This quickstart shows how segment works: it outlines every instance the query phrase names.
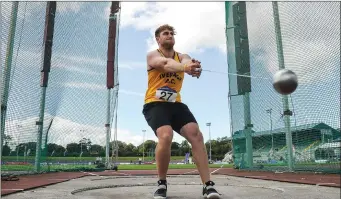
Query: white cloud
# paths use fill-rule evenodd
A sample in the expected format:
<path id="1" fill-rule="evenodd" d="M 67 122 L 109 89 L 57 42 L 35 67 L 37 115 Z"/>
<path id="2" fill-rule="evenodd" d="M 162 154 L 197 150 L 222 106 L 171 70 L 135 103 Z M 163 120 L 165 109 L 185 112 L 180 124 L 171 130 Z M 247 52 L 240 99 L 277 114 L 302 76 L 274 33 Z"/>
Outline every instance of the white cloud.
<path id="1" fill-rule="evenodd" d="M 136 146 L 140 145 L 143 141 L 143 137 L 142 133 L 130 132 L 132 131 L 127 130 L 123 130 L 119 132 L 119 130 L 118 129 L 117 135 L 117 139 L 120 141 L 127 143 L 131 143 Z M 156 140 L 152 138 L 153 137 L 148 136 L 148 138 L 146 135 L 145 140 Z M 112 129 L 112 135 L 114 135 L 114 129 Z"/>
<path id="2" fill-rule="evenodd" d="M 121 89 L 120 88 L 119 93 L 120 93 L 124 94 L 138 96 L 143 97 L 146 95 L 143 93 L 141 93 L 127 90 Z"/>
<path id="3" fill-rule="evenodd" d="M 119 68 L 130 69 L 130 70 L 137 69 L 144 69 L 148 68 L 146 66 L 146 62 L 127 61 L 119 61 L 118 66 Z"/>
<path id="4" fill-rule="evenodd" d="M 87 83 L 85 83 L 87 82 L 69 82 L 62 84 L 66 87 L 76 88 L 80 88 L 92 90 L 104 90 L 106 89 L 106 85 L 104 84 Z"/>
<path id="5" fill-rule="evenodd" d="M 100 127 L 77 123 L 60 117 L 54 117 L 52 125 L 49 132 L 48 139 L 48 143 L 55 143 L 61 145 L 65 147 L 68 143 L 76 142 L 77 143 L 83 138 L 89 138 L 93 144 L 98 144 L 104 146 L 106 138 L 106 131 L 105 127 Z M 37 133 L 38 129 L 35 123 L 38 119 L 38 117 L 32 117 L 21 120 L 10 120 L 6 121 L 6 130 L 5 134 L 11 136 L 12 140 L 9 144 L 13 151 L 16 145 L 20 143 L 29 142 L 36 142 L 37 138 Z M 117 131 L 118 136 L 118 140 L 137 145 L 142 143 L 143 137 L 126 129 L 122 129 L 118 128 Z M 51 120 L 52 116 L 46 114 L 44 121 L 44 129 L 46 130 L 48 125 Z M 111 131 L 111 141 L 113 140 L 114 134 L 114 128 Z M 150 136 L 146 139 L 151 139 L 154 138 Z"/>
<path id="6" fill-rule="evenodd" d="M 62 12 L 60 13 L 71 12 L 77 13 L 79 12 L 81 7 L 85 2 L 57 2 L 57 11 Z"/>
<path id="7" fill-rule="evenodd" d="M 18 20 L 21 20 L 25 18 L 26 21 L 31 21 L 34 14 L 38 13 L 38 15 L 40 15 L 42 10 L 44 13 L 41 17 L 45 17 L 46 5 L 48 4 L 45 2 L 25 2 L 23 1 L 18 3 Z M 80 11 L 81 7 L 85 2 L 57 2 L 56 7 L 56 12 L 59 14 L 67 13 L 70 12 L 77 13 Z M 2 20 L 3 20 L 7 23 L 9 22 L 12 9 L 12 3 L 14 2 L 2 2 L 1 9 L 1 14 Z"/>
<path id="8" fill-rule="evenodd" d="M 74 71 L 78 73 L 81 73 L 89 75 L 106 75 L 107 60 L 96 57 L 70 55 L 66 54 L 62 54 L 59 52 L 55 52 L 52 56 L 51 64 L 51 68 L 62 68 L 69 71 Z M 42 64 L 42 49 L 33 49 L 29 50 L 19 50 L 18 58 L 13 60 L 13 63 L 16 63 L 16 66 L 25 67 L 37 67 L 36 63 Z M 118 65 L 118 69 L 128 69 L 130 70 L 146 68 L 146 63 L 141 61 L 133 61 L 119 60 Z M 102 67 L 104 70 L 101 72 L 94 71 L 100 67 Z"/>
<path id="9" fill-rule="evenodd" d="M 103 90 L 103 91 L 107 89 L 105 84 L 88 83 L 84 82 L 67 82 L 63 84 L 65 87 L 76 88 L 86 89 L 95 90 Z M 119 93 L 121 94 L 137 96 L 142 97 L 146 96 L 145 95 L 144 93 L 141 93 L 133 91 L 123 89 L 119 89 Z"/>
<path id="10" fill-rule="evenodd" d="M 136 146 L 137 146 L 143 143 L 143 135 L 142 131 L 140 132 L 131 132 L 127 130 L 121 133 L 122 134 L 118 133 L 117 139 L 121 141 L 123 141 L 127 143 L 132 143 Z M 157 138 L 154 133 L 151 129 L 147 129 L 146 132 L 144 140 L 152 140 L 156 142 L 158 142 L 158 138 Z M 181 143 L 181 142 L 186 139 L 184 138 L 175 132 L 173 132 L 173 142 L 176 142 Z"/>
<path id="11" fill-rule="evenodd" d="M 55 67 L 61 67 L 66 69 L 67 70 L 74 70 L 78 72 L 93 74 L 99 74 L 93 71 L 86 71 L 90 68 L 96 69 L 99 66 L 106 69 L 100 74 L 106 74 L 107 60 L 108 59 L 103 59 L 95 57 L 81 56 L 76 56 L 64 55 L 56 54 L 55 57 L 56 62 L 54 63 Z M 118 68 L 121 69 L 128 69 L 130 70 L 142 68 L 146 68 L 146 63 L 144 62 L 131 61 L 119 60 L 118 63 Z M 84 70 L 84 66 L 87 66 L 87 70 Z"/>
<path id="12" fill-rule="evenodd" d="M 107 64 L 107 60 L 102 59 L 95 57 L 82 56 L 78 56 L 66 54 L 55 54 L 55 57 L 56 61 L 63 61 L 67 63 L 77 64 L 81 65 L 88 64 L 92 66 L 96 67 L 96 65 L 102 66 Z"/>
<path id="13" fill-rule="evenodd" d="M 54 117 L 52 125 L 49 131 L 48 139 L 48 143 L 53 143 L 61 145 L 65 147 L 67 144 L 75 142 L 77 143 L 83 138 L 89 138 L 93 144 L 98 144 L 105 147 L 106 139 L 106 131 L 105 127 L 92 126 L 90 125 L 77 123 L 70 120 L 59 117 Z M 38 129 L 35 123 L 38 119 L 38 117 L 32 117 L 21 120 L 10 120 L 6 121 L 6 129 L 5 134 L 11 136 L 12 140 L 9 145 L 13 151 L 17 145 L 21 143 L 32 142 L 36 142 Z M 117 139 L 127 143 L 131 143 L 136 146 L 140 145 L 143 141 L 143 139 L 148 140 L 152 140 L 157 141 L 157 138 L 151 130 L 148 130 L 144 139 L 142 132 L 133 132 L 127 129 L 123 129 L 117 128 Z M 45 132 L 52 118 L 52 116 L 46 113 L 44 121 L 44 128 Z M 174 134 L 174 141 L 181 143 L 181 141 L 185 139 L 175 133 Z M 113 127 L 111 130 L 111 137 L 110 141 L 113 141 L 115 130 Z M 43 141 L 44 143 L 44 136 Z"/>
<path id="14" fill-rule="evenodd" d="M 31 141 L 36 140 L 36 136 L 33 138 L 32 139 L 29 135 L 28 137 L 27 134 L 32 134 L 37 132 L 37 127 L 35 124 L 36 121 L 38 121 L 38 117 L 30 117 L 32 118 L 27 118 L 23 120 L 19 121 L 20 120 L 7 120 L 5 126 L 5 134 L 9 135 L 12 137 L 12 141 L 15 145 L 21 142 L 19 141 L 22 140 L 29 140 Z"/>
<path id="15" fill-rule="evenodd" d="M 307 84 L 322 81 L 327 77 L 334 73 L 339 73 L 339 71 L 331 70 L 333 62 L 339 61 L 339 42 L 332 41 L 339 41 L 340 30 L 340 13 L 336 2 L 293 2 L 291 3 L 279 3 L 285 58 L 286 68 L 291 69 L 298 74 L 300 84 Z M 177 32 L 175 48 L 179 51 L 188 53 L 195 52 L 203 52 L 208 48 L 217 48 L 224 52 L 226 51 L 225 26 L 225 9 L 224 2 L 130 2 L 122 2 L 121 19 L 121 28 L 133 27 L 137 30 L 146 30 L 150 32 L 150 37 L 146 40 L 148 50 L 155 49 L 157 45 L 154 38 L 154 31 L 159 25 L 167 23 L 174 26 Z M 260 47 L 264 51 L 257 57 L 256 61 L 261 61 L 256 64 L 265 64 L 268 71 L 272 74 L 276 72 L 278 68 L 276 45 L 272 6 L 271 2 L 247 2 L 248 27 L 251 52 L 256 53 Z M 191 7 L 191 12 L 186 8 Z M 312 16 L 308 18 L 305 16 Z"/>
<path id="16" fill-rule="evenodd" d="M 122 2 L 121 19 L 121 27 L 124 28 L 130 26 L 132 26 L 138 30 L 147 30 L 150 32 L 150 36 L 147 42 L 148 46 L 148 50 L 155 49 L 157 45 L 154 38 L 154 32 L 157 27 L 163 24 L 169 24 L 175 27 L 177 33 L 176 38 L 176 49 L 181 52 L 191 53 L 192 52 L 202 52 L 207 48 L 218 48 L 225 52 L 225 25 L 224 2 L 143 2 Z"/>

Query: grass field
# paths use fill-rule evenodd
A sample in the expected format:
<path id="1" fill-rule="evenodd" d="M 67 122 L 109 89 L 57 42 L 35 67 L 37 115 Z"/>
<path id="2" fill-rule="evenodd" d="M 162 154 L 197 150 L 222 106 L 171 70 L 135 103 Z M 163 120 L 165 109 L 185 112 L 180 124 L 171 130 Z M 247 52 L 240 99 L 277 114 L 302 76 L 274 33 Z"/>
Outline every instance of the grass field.
<path id="1" fill-rule="evenodd" d="M 47 157 L 47 159 L 44 158 L 40 161 L 51 163 L 49 166 L 45 165 L 40 166 L 42 171 L 78 171 L 80 170 L 85 171 L 104 170 L 102 169 L 97 169 L 95 165 L 88 165 L 87 162 L 94 162 L 96 159 L 96 157 Z M 12 162 L 12 164 L 5 164 L 1 165 L 1 171 L 34 171 L 34 165 L 32 164 L 34 161 L 34 156 L 26 157 L 26 161 L 22 156 L 17 160 L 20 162 L 30 162 L 30 164 L 24 165 L 16 164 L 17 158 L 16 156 L 6 156 L 2 157 L 2 162 Z M 295 164 L 295 168 L 302 170 L 311 170 L 313 171 L 330 170 L 333 172 L 340 171 L 340 162 L 319 163 L 311 162 L 307 162 L 305 163 L 299 163 Z M 147 164 L 143 165 L 133 164 L 129 165 L 125 164 L 118 165 L 118 170 L 152 170 L 156 169 L 156 165 Z M 189 164 L 170 164 L 169 167 L 171 169 L 195 169 L 197 165 Z M 265 170 L 272 170 L 272 168 L 286 169 L 287 165 L 286 163 L 280 163 L 278 164 L 261 164 Z M 118 157 L 118 162 L 130 162 L 131 160 L 136 163 L 140 157 Z M 231 164 L 211 164 L 209 168 L 219 168 L 223 165 L 223 168 L 230 168 L 234 166 Z M 173 161 L 180 161 L 185 158 L 182 156 L 172 156 L 171 159 Z M 145 157 L 145 162 L 149 162 L 153 159 L 150 157 Z M 260 164 L 255 164 L 254 166 L 259 169 Z M 68 163 L 66 164 L 53 164 L 58 162 L 63 163 Z"/>
<path id="2" fill-rule="evenodd" d="M 46 157 L 42 157 L 43 160 L 55 162 L 58 161 L 72 162 L 73 161 L 87 161 L 92 162 L 96 160 L 96 157 Z M 118 161 L 138 161 L 139 158 L 142 158 L 140 157 L 118 157 Z M 3 161 L 17 161 L 17 156 L 2 156 L 1 159 Z M 179 161 L 184 159 L 186 157 L 182 156 L 173 156 L 172 155 L 171 160 L 175 161 Z M 33 161 L 35 160 L 35 156 L 28 156 L 26 157 L 26 161 Z M 25 159 L 23 156 L 19 156 L 18 159 L 18 161 L 24 161 Z M 151 157 L 145 157 L 145 161 L 150 161 L 154 159 Z"/>
<path id="3" fill-rule="evenodd" d="M 95 165 L 52 165 L 48 168 L 47 166 L 43 166 L 40 168 L 44 171 L 49 170 L 51 171 L 56 170 L 82 170 L 95 169 Z M 156 169 L 156 165 L 154 164 L 138 165 L 133 164 L 131 165 L 126 164 L 122 164 L 124 165 L 118 165 L 118 169 L 121 170 L 152 170 Z M 33 171 L 34 167 L 33 165 L 2 165 L 1 168 L 2 171 Z M 192 164 L 170 164 L 168 169 L 196 169 L 196 165 Z M 219 168 L 221 167 L 228 168 L 232 167 L 232 165 L 224 164 L 210 164 L 209 167 L 212 168 Z"/>
<path id="4" fill-rule="evenodd" d="M 88 172 L 97 171 L 103 171 L 103 168 L 98 168 L 94 165 L 66 164 L 68 165 L 52 165 L 48 166 L 44 165 L 41 166 L 41 171 L 45 172 L 58 171 L 90 171 Z M 295 166 L 295 170 L 299 171 L 332 173 L 336 173 L 340 174 L 340 165 L 334 164 L 300 164 Z M 34 171 L 34 165 L 1 165 L 1 172 L 29 172 L 29 173 Z M 157 169 L 155 164 L 138 165 L 139 164 L 123 164 L 118 166 L 118 170 L 153 170 Z M 196 169 L 196 165 L 192 164 L 170 164 L 168 169 Z M 286 170 L 286 165 L 279 165 L 273 164 L 275 165 L 265 165 L 264 169 L 260 169 L 256 167 L 254 168 L 257 170 L 271 171 L 275 169 L 280 171 L 282 170 Z M 234 166 L 231 164 L 210 164 L 209 167 L 212 168 L 231 168 Z"/>

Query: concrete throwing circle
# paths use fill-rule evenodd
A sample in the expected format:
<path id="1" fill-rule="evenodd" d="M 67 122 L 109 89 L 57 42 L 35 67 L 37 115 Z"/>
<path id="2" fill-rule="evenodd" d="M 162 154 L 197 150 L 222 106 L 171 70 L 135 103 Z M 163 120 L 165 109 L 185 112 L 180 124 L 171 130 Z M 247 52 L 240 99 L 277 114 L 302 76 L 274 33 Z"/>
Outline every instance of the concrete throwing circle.
<path id="1" fill-rule="evenodd" d="M 156 188 L 155 183 L 149 183 L 145 184 L 139 183 L 141 184 L 117 185 L 111 185 L 103 186 L 91 187 L 75 190 L 71 194 L 88 198 L 96 198 L 107 199 L 118 198 L 141 199 L 151 199 Z M 265 187 L 255 186 L 223 185 L 225 186 L 216 186 L 218 191 L 221 195 L 222 199 L 235 199 L 239 198 L 248 199 L 257 199 L 272 198 L 277 196 L 284 192 L 283 190 L 276 188 Z M 169 183 L 168 188 L 168 195 L 167 199 L 195 199 L 202 198 L 202 185 L 198 184 L 197 185 L 191 184 L 184 184 L 177 183 L 175 184 Z"/>

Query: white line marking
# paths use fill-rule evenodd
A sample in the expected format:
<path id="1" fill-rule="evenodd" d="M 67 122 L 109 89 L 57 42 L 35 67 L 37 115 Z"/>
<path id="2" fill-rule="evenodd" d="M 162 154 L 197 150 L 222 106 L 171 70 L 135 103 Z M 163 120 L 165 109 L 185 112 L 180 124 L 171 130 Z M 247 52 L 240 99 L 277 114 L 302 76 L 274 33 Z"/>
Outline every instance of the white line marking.
<path id="1" fill-rule="evenodd" d="M 125 175 L 127 176 L 130 176 L 132 174 L 129 174 L 121 172 L 115 172 L 113 173 Z"/>
<path id="2" fill-rule="evenodd" d="M 219 168 L 215 170 L 210 173 L 213 174 L 221 169 Z"/>
<path id="3" fill-rule="evenodd" d="M 213 174 L 218 171 L 224 166 L 222 165 L 221 164 L 220 168 L 217 169 L 210 173 Z"/>
<path id="4" fill-rule="evenodd" d="M 254 178 L 257 177 L 255 178 L 264 177 L 268 177 L 266 176 L 245 176 L 246 178 L 250 177 L 248 178 Z"/>
<path id="5" fill-rule="evenodd" d="M 104 176 L 100 176 L 100 175 L 88 172 L 82 172 L 93 176 L 101 177 L 99 178 L 106 178 Z"/>
<path id="6" fill-rule="evenodd" d="M 198 171 L 197 170 L 193 170 L 193 171 L 186 172 L 182 174 L 179 175 L 182 175 L 193 173 Z"/>
<path id="7" fill-rule="evenodd" d="M 82 172 L 84 173 L 95 176 L 99 176 L 100 175 L 88 172 Z"/>
<path id="8" fill-rule="evenodd" d="M 335 184 L 337 183 L 319 183 L 317 184 L 316 185 L 316 186 L 325 185 L 330 185 Z"/>

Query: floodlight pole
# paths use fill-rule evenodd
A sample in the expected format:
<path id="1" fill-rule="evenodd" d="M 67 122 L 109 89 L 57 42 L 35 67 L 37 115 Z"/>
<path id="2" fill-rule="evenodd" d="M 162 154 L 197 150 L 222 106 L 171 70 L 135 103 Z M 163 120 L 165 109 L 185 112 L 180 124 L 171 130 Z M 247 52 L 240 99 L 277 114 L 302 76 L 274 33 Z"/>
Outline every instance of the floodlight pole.
<path id="1" fill-rule="evenodd" d="M 211 143 L 211 131 L 210 130 L 211 122 L 207 123 L 206 122 L 206 126 L 210 127 L 209 128 L 209 148 L 210 146 L 209 151 L 209 162 L 213 161 L 212 160 L 212 156 Z"/>
<path id="2" fill-rule="evenodd" d="M 142 160 L 144 163 L 144 158 L 145 154 L 144 156 L 145 148 L 145 134 L 146 130 L 142 130 L 143 134 L 143 156 Z"/>

